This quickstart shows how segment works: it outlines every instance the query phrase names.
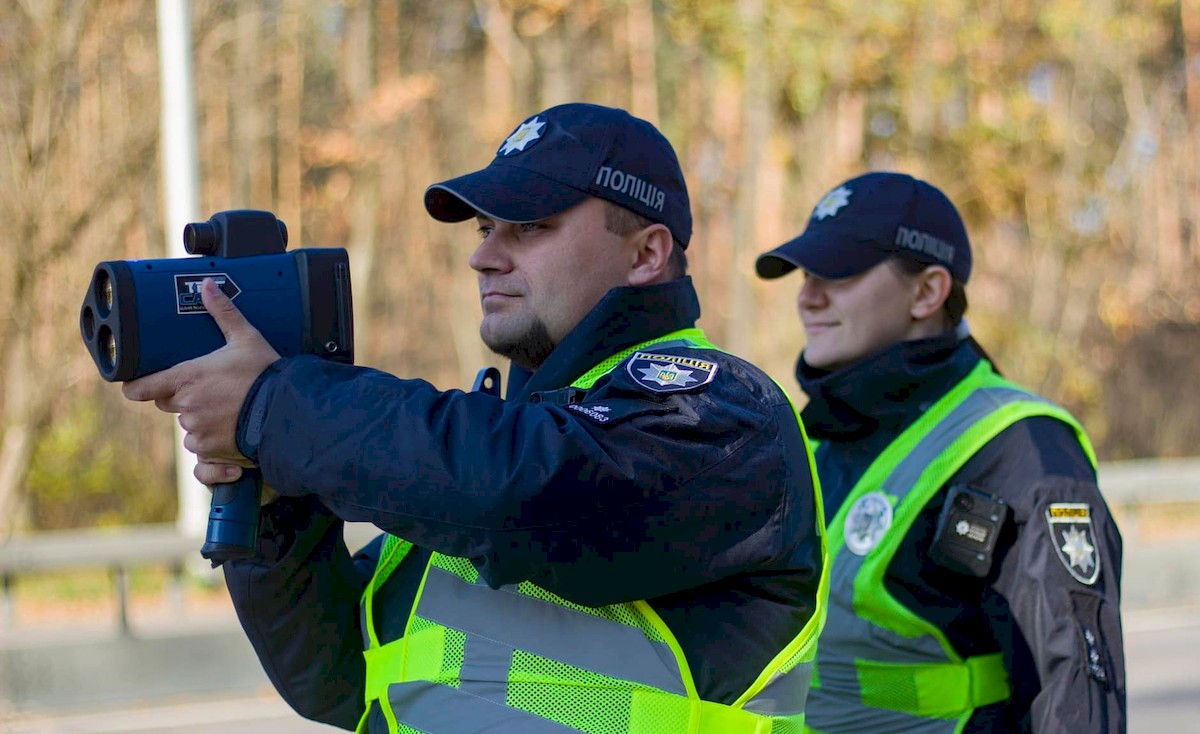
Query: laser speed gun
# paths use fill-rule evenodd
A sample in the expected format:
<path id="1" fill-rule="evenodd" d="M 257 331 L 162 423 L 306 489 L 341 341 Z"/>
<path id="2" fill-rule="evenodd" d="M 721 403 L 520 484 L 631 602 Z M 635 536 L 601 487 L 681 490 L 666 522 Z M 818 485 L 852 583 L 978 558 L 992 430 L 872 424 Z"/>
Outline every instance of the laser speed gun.
<path id="1" fill-rule="evenodd" d="M 187 224 L 182 234 L 186 251 L 195 257 L 101 262 L 96 266 L 81 308 L 80 323 L 82 338 L 101 375 L 107 381 L 124 381 L 150 374 L 223 347 L 225 338 L 200 301 L 200 285 L 206 277 L 212 279 L 281 356 L 311 354 L 347 364 L 353 363 L 353 321 L 348 253 L 342 248 L 304 248 L 287 252 L 287 228 L 271 211 L 233 210 L 216 213 L 208 221 Z M 247 470 L 236 483 L 215 486 L 205 542 L 200 554 L 217 566 L 227 559 L 253 557 L 256 547 L 262 477 L 257 470 Z"/>

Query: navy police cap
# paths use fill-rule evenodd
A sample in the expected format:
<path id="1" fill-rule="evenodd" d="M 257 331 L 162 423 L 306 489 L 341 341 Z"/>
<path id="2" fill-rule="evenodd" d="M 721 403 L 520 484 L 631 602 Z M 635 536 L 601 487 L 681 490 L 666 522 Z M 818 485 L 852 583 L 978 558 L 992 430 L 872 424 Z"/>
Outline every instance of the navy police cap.
<path id="1" fill-rule="evenodd" d="M 557 214 L 591 196 L 608 200 L 667 227 L 678 243 L 686 248 L 691 236 L 692 222 L 688 193 L 680 166 L 671 144 L 652 124 L 619 109 L 584 103 L 572 103 L 553 107 L 527 118 L 503 141 L 490 164 L 484 169 L 429 186 L 423 195 L 427 211 L 436 219 L 448 222 L 466 221 L 477 213 L 502 221 L 518 223 L 536 221 Z"/>
<path id="2" fill-rule="evenodd" d="M 968 235 L 958 211 L 942 191 L 926 182 L 901 173 L 872 172 L 844 182 L 824 196 L 815 208 L 803 234 L 760 256 L 755 264 L 758 275 L 765 279 L 777 278 L 799 268 L 827 280 L 836 280 L 858 275 L 891 256 L 907 257 L 922 263 L 943 265 L 957 281 L 965 284 L 970 276 L 972 257 Z"/>

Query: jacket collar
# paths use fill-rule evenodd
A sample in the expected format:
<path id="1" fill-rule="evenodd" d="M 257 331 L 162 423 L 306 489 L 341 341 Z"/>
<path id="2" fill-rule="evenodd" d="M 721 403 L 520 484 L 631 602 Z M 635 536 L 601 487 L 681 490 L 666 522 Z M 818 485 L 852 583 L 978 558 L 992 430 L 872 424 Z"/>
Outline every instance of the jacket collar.
<path id="1" fill-rule="evenodd" d="M 807 364 L 802 352 L 797 362 L 796 379 L 810 400 L 801 413 L 808 434 L 815 440 L 849 441 L 860 440 L 873 434 L 893 435 L 909 425 L 922 413 L 970 372 L 980 358 L 967 341 L 963 341 L 951 331 L 938 336 L 896 344 L 858 362 L 832 372 L 819 370 Z"/>
<path id="2" fill-rule="evenodd" d="M 630 347 L 674 331 L 694 326 L 700 315 L 700 305 L 690 275 L 680 279 L 644 287 L 620 287 L 610 290 L 600 301 L 556 347 L 547 359 L 534 373 L 513 363 L 510 368 L 507 393 L 508 399 L 525 400 L 534 392 L 565 387 L 607 357 Z"/>

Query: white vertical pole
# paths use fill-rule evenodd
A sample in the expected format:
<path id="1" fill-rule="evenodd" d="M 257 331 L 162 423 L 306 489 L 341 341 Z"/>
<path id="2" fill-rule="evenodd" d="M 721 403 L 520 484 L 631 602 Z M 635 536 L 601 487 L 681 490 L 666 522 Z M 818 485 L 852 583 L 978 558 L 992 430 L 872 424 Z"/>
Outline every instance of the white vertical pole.
<path id="1" fill-rule="evenodd" d="M 157 8 L 161 98 L 161 154 L 166 210 L 166 257 L 187 257 L 181 234 L 187 222 L 199 221 L 199 183 L 196 120 L 192 67 L 192 43 L 190 25 L 190 3 L 186 0 L 158 0 Z M 176 470 L 178 501 L 177 527 L 183 534 L 200 538 L 205 536 L 211 495 L 193 476 L 195 457 L 183 448 L 183 431 L 176 423 Z"/>

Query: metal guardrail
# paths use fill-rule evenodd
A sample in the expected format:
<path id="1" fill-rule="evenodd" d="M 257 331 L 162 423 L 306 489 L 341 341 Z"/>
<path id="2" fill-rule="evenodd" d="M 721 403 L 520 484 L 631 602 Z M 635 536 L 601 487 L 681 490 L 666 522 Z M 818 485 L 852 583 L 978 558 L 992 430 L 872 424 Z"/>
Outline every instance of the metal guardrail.
<path id="1" fill-rule="evenodd" d="M 196 561 L 203 539 L 182 535 L 174 525 L 149 525 L 117 528 L 43 532 L 27 536 L 16 536 L 0 543 L 0 610 L 7 626 L 15 624 L 13 582 L 17 576 L 71 569 L 104 568 L 111 571 L 117 603 L 118 626 L 123 635 L 130 635 L 128 571 L 131 567 L 149 565 L 167 566 L 171 571 L 170 593 L 174 604 L 182 606 L 182 579 L 185 566 Z M 1127 461 L 1104 463 L 1099 466 L 1099 484 L 1110 506 L 1128 508 L 1177 503 L 1200 503 L 1200 458 Z M 353 547 L 360 547 L 379 531 L 368 524 L 354 523 L 347 527 L 347 541 Z"/>
<path id="2" fill-rule="evenodd" d="M 182 577 L 185 564 L 196 556 L 204 539 L 183 536 L 174 525 L 144 525 L 118 528 L 50 531 L 24 536 L 14 536 L 0 543 L 0 608 L 7 627 L 16 624 L 13 585 L 16 576 L 65 570 L 104 568 L 111 572 L 117 603 L 118 626 L 123 635 L 130 634 L 128 607 L 129 592 L 128 571 L 131 567 L 152 565 L 167 566 L 171 572 L 170 595 L 175 608 L 182 607 Z"/>
<path id="3" fill-rule="evenodd" d="M 1192 458 L 1135 460 L 1101 463 L 1098 469 L 1099 486 L 1109 504 L 1119 506 L 1152 505 L 1200 502 L 1200 457 Z"/>

